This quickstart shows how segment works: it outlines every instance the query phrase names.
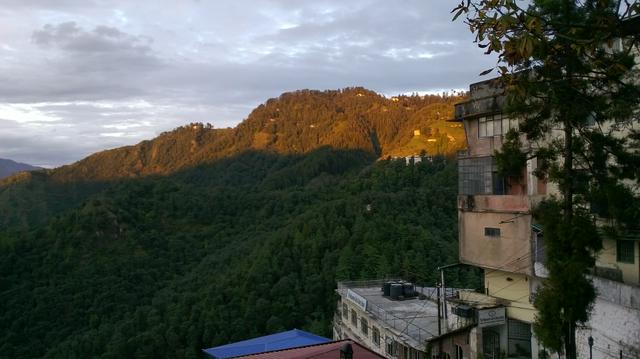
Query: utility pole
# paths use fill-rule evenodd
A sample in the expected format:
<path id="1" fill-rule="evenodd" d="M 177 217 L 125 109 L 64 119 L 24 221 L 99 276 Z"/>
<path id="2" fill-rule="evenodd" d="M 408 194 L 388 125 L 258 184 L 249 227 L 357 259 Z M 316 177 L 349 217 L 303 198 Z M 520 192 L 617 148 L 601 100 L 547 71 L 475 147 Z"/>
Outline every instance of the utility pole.
<path id="1" fill-rule="evenodd" d="M 442 295 L 443 313 L 443 315 L 445 331 L 448 331 L 448 318 L 446 296 L 446 288 L 444 276 L 444 270 L 442 269 L 440 270 L 441 274 Z"/>
<path id="2" fill-rule="evenodd" d="M 456 267 L 462 265 L 462 263 L 455 263 L 436 268 L 440 271 L 441 276 L 440 277 L 442 289 L 442 308 L 444 320 L 445 327 L 445 331 L 448 331 L 448 317 L 446 299 L 446 288 L 444 274 L 444 269 Z M 438 294 L 438 302 L 439 314 L 440 312 L 440 294 Z M 440 320 L 439 321 L 439 328 L 440 326 Z M 440 319 L 440 314 L 438 318 Z M 440 330 L 439 333 L 440 336 Z"/>
<path id="3" fill-rule="evenodd" d="M 438 283 L 436 285 L 437 293 L 437 297 L 438 317 L 438 336 L 440 336 L 442 334 L 441 329 L 441 311 L 440 288 L 440 284 Z"/>

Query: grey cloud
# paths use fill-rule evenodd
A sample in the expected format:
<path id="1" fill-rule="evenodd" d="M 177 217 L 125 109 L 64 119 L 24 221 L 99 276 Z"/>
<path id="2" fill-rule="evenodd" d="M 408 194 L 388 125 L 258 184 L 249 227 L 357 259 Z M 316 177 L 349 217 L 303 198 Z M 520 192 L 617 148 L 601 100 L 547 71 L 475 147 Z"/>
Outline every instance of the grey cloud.
<path id="1" fill-rule="evenodd" d="M 4 70 L 0 76 L 0 80 L 14 85 L 0 87 L 0 102 L 27 102 L 120 99 L 147 94 L 146 79 L 167 65 L 151 48 L 152 39 L 148 37 L 131 35 L 113 27 L 97 26 L 91 31 L 85 30 L 74 22 L 65 22 L 57 25 L 46 25 L 32 34 L 32 41 L 39 47 L 34 54 L 45 55 L 46 62 L 35 66 L 17 65 L 12 68 L 4 68 L 0 63 L 0 70 Z"/>
<path id="2" fill-rule="evenodd" d="M 64 50 L 88 54 L 111 54 L 115 52 L 122 52 L 140 55 L 144 56 L 150 52 L 150 44 L 153 40 L 148 37 L 130 35 L 123 32 L 116 28 L 101 25 L 96 27 L 93 31 L 87 31 L 81 28 L 74 22 L 67 22 L 56 25 L 47 24 L 40 30 L 34 32 L 32 36 L 34 43 L 43 46 L 57 46 Z"/>
<path id="3" fill-rule="evenodd" d="M 464 88 L 478 79 L 477 74 L 496 62 L 476 48 L 464 24 L 451 22 L 450 9 L 456 5 L 456 0 L 438 1 L 410 0 L 399 2 L 379 0 L 319 0 L 311 2 L 291 0 L 189 2 L 182 1 L 159 7 L 156 2 L 114 0 L 89 3 L 70 0 L 56 2 L 33 0 L 0 0 L 14 5 L 0 7 L 0 21 L 16 29 L 11 38 L 0 39 L 16 50 L 10 53 L 0 49 L 0 82 L 12 86 L 0 86 L 0 105 L 13 103 L 32 104 L 45 114 L 59 118 L 69 126 L 34 128 L 19 124 L 18 130 L 0 122 L 0 158 L 11 147 L 12 158 L 37 164 L 49 163 L 63 164 L 104 148 L 135 143 L 184 123 L 195 121 L 212 122 L 217 128 L 235 125 L 260 103 L 283 92 L 304 88 L 332 89 L 350 86 L 363 86 L 385 94 L 406 92 Z M 122 138 L 100 136 L 121 131 Z M 130 106 L 140 100 L 149 106 Z"/>

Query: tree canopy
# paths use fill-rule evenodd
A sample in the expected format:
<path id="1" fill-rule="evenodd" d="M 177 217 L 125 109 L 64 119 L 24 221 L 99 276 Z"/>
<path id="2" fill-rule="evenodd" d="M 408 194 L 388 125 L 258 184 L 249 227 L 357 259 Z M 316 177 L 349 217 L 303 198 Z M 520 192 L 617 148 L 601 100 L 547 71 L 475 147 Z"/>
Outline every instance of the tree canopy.
<path id="1" fill-rule="evenodd" d="M 378 278 L 392 276 L 432 285 L 437 279 L 436 267 L 457 260 L 456 165 L 441 158 L 413 165 L 391 160 L 378 161 L 365 151 L 321 149 L 306 154 L 285 156 L 253 151 L 168 176 L 95 184 L 101 188 L 77 187 L 79 199 L 38 225 L 22 226 L 20 220 L 0 233 L 0 358 L 200 358 L 200 349 L 298 327 L 329 337 L 337 298 L 334 292 L 337 280 Z M 462 269 L 451 274 L 447 282 L 468 288 L 480 286 L 478 272 Z M 50 183 L 46 187 L 54 193 L 66 193 L 71 199 L 74 189 L 64 182 L 60 191 Z"/>

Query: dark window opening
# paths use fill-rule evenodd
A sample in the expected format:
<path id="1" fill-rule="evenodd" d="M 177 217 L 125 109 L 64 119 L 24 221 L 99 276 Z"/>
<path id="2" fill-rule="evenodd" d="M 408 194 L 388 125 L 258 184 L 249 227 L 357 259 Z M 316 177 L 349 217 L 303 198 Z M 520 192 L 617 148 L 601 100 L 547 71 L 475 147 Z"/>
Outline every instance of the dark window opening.
<path id="1" fill-rule="evenodd" d="M 485 236 L 492 237 L 500 237 L 501 234 L 500 229 L 501 228 L 486 227 L 484 228 Z"/>
<path id="2" fill-rule="evenodd" d="M 617 262 L 627 263 L 634 264 L 635 254 L 635 242 L 628 240 L 616 240 L 617 248 Z"/>
<path id="3" fill-rule="evenodd" d="M 353 326 L 356 327 L 357 327 L 357 316 L 356 311 L 352 309 L 351 312 L 351 321 Z"/>

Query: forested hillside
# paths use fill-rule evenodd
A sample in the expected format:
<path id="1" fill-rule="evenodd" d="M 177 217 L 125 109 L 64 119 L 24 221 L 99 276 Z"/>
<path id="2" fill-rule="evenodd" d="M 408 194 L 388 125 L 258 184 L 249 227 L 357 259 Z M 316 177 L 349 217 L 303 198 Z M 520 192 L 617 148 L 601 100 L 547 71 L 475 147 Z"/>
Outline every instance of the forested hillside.
<path id="1" fill-rule="evenodd" d="M 435 282 L 435 266 L 457 262 L 456 204 L 456 165 L 441 158 L 408 167 L 401 161 L 376 161 L 376 154 L 359 149 L 341 150 L 324 147 L 306 149 L 304 154 L 283 154 L 252 150 L 165 176 L 151 176 L 108 183 L 90 182 L 55 182 L 45 175 L 5 187 L 0 206 L 8 214 L 14 204 L 21 210 L 0 231 L 0 358 L 130 358 L 198 358 L 202 348 L 295 327 L 329 336 L 335 301 L 335 280 L 397 276 L 427 284 Z M 463 270 L 450 276 L 449 284 L 476 286 L 477 274 Z M 51 205 L 43 209 L 30 191 L 50 196 Z M 32 223 L 20 216 L 35 216 L 40 210 L 44 218 Z M 31 202 L 20 202 L 25 195 Z"/>
<path id="2" fill-rule="evenodd" d="M 304 90 L 283 94 L 259 106 L 235 128 L 217 129 L 207 124 L 194 123 L 162 134 L 156 138 L 139 144 L 96 153 L 76 163 L 47 172 L 54 181 L 86 181 L 122 179 L 157 174 L 168 174 L 250 150 L 261 150 L 282 154 L 300 154 L 315 150 L 321 146 L 330 146 L 337 149 L 356 149 L 369 152 L 379 157 L 415 155 L 424 150 L 431 155 L 454 153 L 465 145 L 464 132 L 460 124 L 445 122 L 452 117 L 453 104 L 463 98 L 456 96 L 399 96 L 390 99 L 363 88 L 349 88 L 341 90 L 320 91 Z"/>

